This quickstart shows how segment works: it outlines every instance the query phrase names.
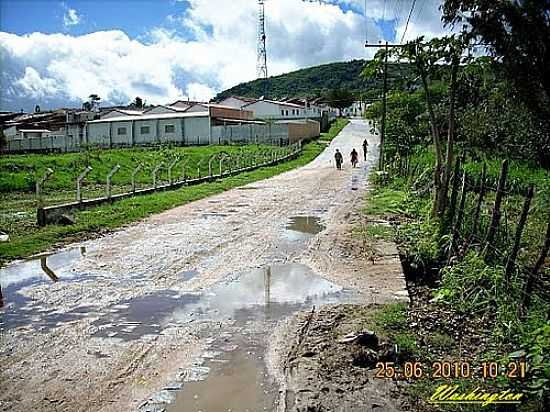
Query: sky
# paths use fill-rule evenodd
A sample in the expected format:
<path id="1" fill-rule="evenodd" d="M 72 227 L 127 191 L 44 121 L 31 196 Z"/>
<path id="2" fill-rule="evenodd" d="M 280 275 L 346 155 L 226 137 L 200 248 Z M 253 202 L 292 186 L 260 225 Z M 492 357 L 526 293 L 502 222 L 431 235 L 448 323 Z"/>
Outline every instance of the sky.
<path id="1" fill-rule="evenodd" d="M 216 93 L 256 77 L 258 0 L 0 0 L 0 110 L 32 111 L 37 103 L 43 110 L 60 107 L 80 107 L 91 93 L 98 94 L 102 99 L 102 105 L 127 104 L 138 95 L 149 104 L 166 104 L 181 99 L 209 101 Z M 283 0 L 265 0 L 268 75 L 276 75 L 306 67 L 338 61 L 369 58 L 376 50 L 364 48 L 365 42 L 400 41 L 405 31 L 405 41 L 423 35 L 429 38 L 446 32 L 440 21 L 439 0 L 417 0 L 406 31 L 406 21 L 411 9 L 412 0 L 329 0 L 325 1 Z"/>

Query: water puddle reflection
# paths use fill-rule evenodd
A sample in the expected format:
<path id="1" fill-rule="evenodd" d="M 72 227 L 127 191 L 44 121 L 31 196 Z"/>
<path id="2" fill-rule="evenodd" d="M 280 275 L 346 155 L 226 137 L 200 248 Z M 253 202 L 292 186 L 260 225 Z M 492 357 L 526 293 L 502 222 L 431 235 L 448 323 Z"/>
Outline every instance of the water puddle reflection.
<path id="1" fill-rule="evenodd" d="M 229 282 L 220 283 L 203 294 L 186 301 L 179 301 L 185 297 L 171 297 L 174 309 L 168 307 L 161 311 L 156 303 L 155 318 L 150 320 L 166 326 L 193 321 L 217 322 L 218 327 L 206 329 L 210 335 L 202 338 L 213 341 L 201 362 L 182 373 L 180 385 L 184 388 L 167 396 L 161 396 L 165 391 L 152 396 L 139 411 L 167 409 L 174 412 L 187 411 L 249 411 L 272 410 L 277 400 L 277 388 L 270 378 L 263 358 L 270 333 L 278 321 L 300 310 L 311 310 L 313 306 L 325 304 L 355 301 L 358 296 L 353 292 L 342 288 L 314 274 L 307 266 L 295 264 L 269 266 L 246 273 Z M 124 321 L 131 320 L 127 316 Z"/>
<path id="2" fill-rule="evenodd" d="M 179 294 L 174 291 L 164 291 L 125 301 L 113 307 L 108 313 L 92 324 L 99 329 L 94 336 L 103 337 L 116 337 L 125 340 L 133 340 L 149 334 L 158 334 L 170 326 L 187 324 L 191 322 L 204 322 L 233 320 L 242 325 L 248 321 L 271 321 L 280 319 L 300 309 L 328 303 L 336 303 L 347 297 L 352 296 L 350 292 L 316 275 L 307 266 L 296 264 L 270 266 L 246 273 L 229 282 L 223 282 L 201 293 L 187 293 Z"/>
<path id="3" fill-rule="evenodd" d="M 70 270 L 71 266 L 86 254 L 86 248 L 82 247 L 69 249 L 53 254 L 42 255 L 10 265 L 0 269 L 0 330 L 25 326 L 31 326 L 39 331 L 59 324 L 77 319 L 78 315 L 59 312 L 54 309 L 49 309 L 35 306 L 32 300 L 20 293 L 22 289 L 33 286 L 57 283 L 78 281 L 90 278 L 87 275 Z"/>

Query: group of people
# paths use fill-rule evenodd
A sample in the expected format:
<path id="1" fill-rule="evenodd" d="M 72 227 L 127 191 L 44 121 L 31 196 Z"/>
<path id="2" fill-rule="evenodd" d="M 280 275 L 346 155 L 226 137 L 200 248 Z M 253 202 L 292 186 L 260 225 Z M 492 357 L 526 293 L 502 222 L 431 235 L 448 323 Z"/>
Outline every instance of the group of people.
<path id="1" fill-rule="evenodd" d="M 335 158 L 336 166 L 338 170 L 342 170 L 343 158 L 342 153 L 338 150 L 340 149 L 336 149 Z M 350 154 L 351 162 L 352 166 L 355 168 L 359 162 L 358 157 L 358 153 L 354 148 Z M 366 162 L 368 149 L 368 144 L 367 139 L 364 139 L 362 146 L 363 148 L 364 159 Z"/>

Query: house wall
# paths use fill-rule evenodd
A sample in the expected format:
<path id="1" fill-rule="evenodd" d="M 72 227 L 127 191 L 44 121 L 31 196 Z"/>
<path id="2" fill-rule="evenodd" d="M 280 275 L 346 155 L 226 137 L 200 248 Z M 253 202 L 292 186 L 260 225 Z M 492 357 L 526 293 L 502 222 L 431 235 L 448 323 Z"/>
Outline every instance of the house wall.
<path id="1" fill-rule="evenodd" d="M 157 142 L 158 140 L 156 129 L 157 125 L 157 120 L 135 120 L 134 123 L 134 145 L 145 145 Z M 142 133 L 141 130 L 142 127 L 149 127 L 149 133 Z"/>
<path id="2" fill-rule="evenodd" d="M 320 123 L 312 120 L 307 121 L 302 123 L 288 123 L 288 139 L 290 144 L 295 143 L 301 140 L 306 139 L 317 137 L 320 135 Z"/>
<path id="3" fill-rule="evenodd" d="M 184 132 L 185 144 L 192 145 L 203 145 L 210 144 L 210 140 L 209 136 L 210 132 L 210 118 L 205 116 L 206 117 L 188 118 L 184 118 Z"/>

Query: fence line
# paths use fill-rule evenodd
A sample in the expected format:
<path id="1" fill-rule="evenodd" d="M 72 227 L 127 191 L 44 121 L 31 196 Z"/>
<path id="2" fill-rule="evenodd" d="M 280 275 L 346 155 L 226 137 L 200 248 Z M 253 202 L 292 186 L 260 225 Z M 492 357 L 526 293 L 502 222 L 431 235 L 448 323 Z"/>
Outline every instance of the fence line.
<path id="1" fill-rule="evenodd" d="M 253 153 L 242 153 L 235 155 L 224 153 L 202 158 L 199 163 L 207 160 L 210 164 L 207 176 L 201 176 L 199 166 L 199 176 L 194 179 L 188 179 L 185 169 L 180 179 L 166 184 L 159 184 L 157 173 L 164 166 L 164 162 L 160 162 L 154 169 L 152 176 L 152 187 L 137 190 L 135 183 L 135 174 L 142 168 L 140 163 L 132 172 L 132 191 L 113 195 L 111 191 L 111 177 L 120 168 L 115 166 L 106 178 L 106 196 L 84 200 L 81 188 L 84 178 L 92 168 L 86 168 L 77 179 L 76 201 L 68 203 L 43 207 L 43 187 L 37 187 L 37 224 L 42 226 L 59 221 L 64 214 L 76 209 L 83 209 L 96 206 L 137 195 L 153 193 L 157 191 L 174 189 L 179 187 L 199 184 L 249 171 L 262 167 L 272 165 L 292 159 L 298 156 L 302 150 L 301 142 L 279 149 L 265 150 Z M 212 161 L 218 160 L 219 174 L 213 174 Z M 172 169 L 178 162 L 174 161 L 168 166 Z M 244 166 L 240 163 L 244 158 Z"/>
<path id="2" fill-rule="evenodd" d="M 522 285 L 519 291 L 522 299 L 521 306 L 524 310 L 529 307 L 532 295 L 538 286 L 542 289 L 548 287 L 547 282 L 540 276 L 550 251 L 550 213 L 549 213 L 542 247 L 538 253 L 536 263 L 529 263 L 523 257 L 520 262 L 521 241 L 525 236 L 525 229 L 532 210 L 531 206 L 536 193 L 532 183 L 528 188 L 514 191 L 505 189 L 508 178 L 508 160 L 502 162 L 496 188 L 487 184 L 487 170 L 485 162 L 479 175 L 468 174 L 464 169 L 465 163 L 461 155 L 455 162 L 449 203 L 442 229 L 450 235 L 449 249 L 446 254 L 447 264 L 451 264 L 452 258 L 461 259 L 466 255 L 469 249 L 475 246 L 487 262 L 499 259 L 504 269 L 504 282 L 510 283 L 513 274 L 517 269 Z M 520 196 L 524 199 L 518 202 L 523 205 L 515 223 L 513 232 L 509 230 L 509 212 L 505 206 L 510 196 Z M 410 169 L 410 159 L 404 162 L 396 159 L 393 165 L 401 176 L 405 176 L 411 183 L 416 177 L 417 167 Z M 486 196 L 491 192 L 496 193 L 492 202 Z M 426 175 L 423 171 L 415 183 L 417 183 Z M 467 214 L 466 207 L 469 194 L 471 199 Z"/>

